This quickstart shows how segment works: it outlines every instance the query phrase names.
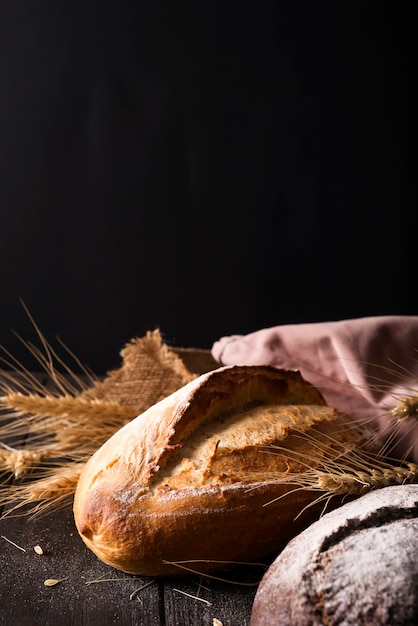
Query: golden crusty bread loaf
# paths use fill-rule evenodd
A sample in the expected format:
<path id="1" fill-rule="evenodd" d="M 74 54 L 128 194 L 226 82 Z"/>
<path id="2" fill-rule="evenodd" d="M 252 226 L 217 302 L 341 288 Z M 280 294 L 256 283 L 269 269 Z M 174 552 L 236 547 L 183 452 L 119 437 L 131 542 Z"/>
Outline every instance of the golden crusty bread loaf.
<path id="1" fill-rule="evenodd" d="M 294 485 L 280 483 L 280 479 L 305 469 L 298 458 L 320 456 L 325 447 L 331 450 L 333 440 L 346 440 L 348 446 L 355 446 L 366 436 L 360 429 L 347 426 L 347 416 L 327 406 L 321 394 L 295 371 L 277 369 L 270 366 L 226 366 L 202 375 L 147 410 L 115 433 L 88 461 L 78 483 L 74 503 L 74 512 L 77 529 L 87 546 L 104 562 L 124 572 L 146 576 L 189 574 L 188 567 L 202 573 L 222 568 L 224 562 L 249 562 L 276 554 L 293 536 L 318 516 L 318 510 L 311 506 L 295 521 L 296 516 L 319 495 L 306 491 L 294 491 Z M 309 437 L 300 437 L 300 433 L 312 434 L 313 440 Z M 293 494 L 276 499 L 292 489 Z"/>

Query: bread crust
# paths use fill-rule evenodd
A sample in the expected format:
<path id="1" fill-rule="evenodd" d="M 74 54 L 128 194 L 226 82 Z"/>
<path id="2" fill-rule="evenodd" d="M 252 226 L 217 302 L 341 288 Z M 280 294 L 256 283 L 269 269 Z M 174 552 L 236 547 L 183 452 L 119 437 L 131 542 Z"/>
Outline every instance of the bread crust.
<path id="1" fill-rule="evenodd" d="M 291 540 L 264 575 L 256 593 L 250 621 L 251 626 L 311 626 L 315 625 L 398 626 L 412 626 L 418 623 L 418 562 L 416 557 L 418 549 L 418 484 L 380 488 L 344 505 L 325 515 Z"/>
<path id="2" fill-rule="evenodd" d="M 74 515 L 77 528 L 86 545 L 104 562 L 127 573 L 149 576 L 187 575 L 189 567 L 201 573 L 219 569 L 227 562 L 245 562 L 259 560 L 274 554 L 298 532 L 318 516 L 318 509 L 311 507 L 295 521 L 295 517 L 318 495 L 300 490 L 285 498 L 279 497 L 295 487 L 279 482 L 281 478 L 303 469 L 294 456 L 282 450 L 272 453 L 271 445 L 285 447 L 312 455 L 312 444 L 297 433 L 313 430 L 327 441 L 330 435 L 344 438 L 354 446 L 363 436 L 359 430 L 344 427 L 345 415 L 327 406 L 320 392 L 301 377 L 300 372 L 265 366 L 225 366 L 200 376 L 146 411 L 119 430 L 89 460 L 79 480 L 74 501 Z"/>

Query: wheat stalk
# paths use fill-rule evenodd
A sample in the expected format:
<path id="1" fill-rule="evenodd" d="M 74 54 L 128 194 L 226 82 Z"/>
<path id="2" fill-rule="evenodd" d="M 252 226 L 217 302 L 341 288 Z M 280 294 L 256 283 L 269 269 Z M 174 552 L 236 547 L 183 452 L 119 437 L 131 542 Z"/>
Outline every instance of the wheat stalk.
<path id="1" fill-rule="evenodd" d="M 4 471 L 12 473 L 17 478 L 21 478 L 30 472 L 34 468 L 39 466 L 41 462 L 48 458 L 48 452 L 39 450 L 25 450 L 27 449 L 19 450 L 0 450 L 0 467 L 2 467 Z"/>
<path id="2" fill-rule="evenodd" d="M 397 420 L 401 421 L 414 419 L 418 418 L 418 394 L 415 394 L 408 396 L 403 397 L 397 406 L 393 408 L 391 412 L 393 417 Z"/>
<path id="3" fill-rule="evenodd" d="M 10 436 L 19 437 L 25 442 L 25 446 L 37 446 L 47 443 L 56 447 L 56 456 L 77 449 L 79 453 L 83 449 L 86 455 L 91 454 L 118 429 L 127 422 L 134 418 L 136 414 L 133 408 L 116 402 L 98 398 L 87 398 L 83 396 L 71 396 L 67 394 L 62 396 L 16 392 L 12 391 L 0 398 L 0 406 L 8 410 L 7 415 L 9 419 L 0 429 L 0 440 Z M 16 415 L 15 419 L 10 422 L 10 415 Z"/>
<path id="4" fill-rule="evenodd" d="M 363 469 L 357 469 L 356 462 L 348 458 L 345 465 L 338 463 L 327 469 L 312 469 L 292 477 L 285 481 L 299 486 L 305 490 L 324 492 L 324 495 L 362 495 L 368 491 L 394 485 L 418 482 L 418 465 L 411 462 L 400 462 L 392 465 L 385 463 L 383 459 L 379 462 L 371 457 L 368 461 L 371 465 Z"/>
<path id="5" fill-rule="evenodd" d="M 0 408 L 10 409 L 21 414 L 36 415 L 37 421 L 39 418 L 52 416 L 55 418 L 63 417 L 68 420 L 74 419 L 77 421 L 88 418 L 95 415 L 99 415 L 101 419 L 105 420 L 109 418 L 118 420 L 131 419 L 136 415 L 132 408 L 115 401 L 110 401 L 97 398 L 88 398 L 81 396 L 73 396 L 66 394 L 60 396 L 56 396 L 52 394 L 47 395 L 43 395 L 31 393 L 25 394 L 21 392 L 11 392 L 0 397 Z"/>
<path id="6" fill-rule="evenodd" d="M 0 498 L 0 505 L 6 508 L 4 516 L 12 516 L 16 514 L 21 514 L 33 516 L 38 516 L 51 510 L 56 510 L 71 504 L 80 474 L 84 466 L 84 462 L 79 463 L 74 463 L 65 467 L 59 467 L 51 469 L 45 476 L 36 480 L 19 485 L 10 485 Z"/>
<path id="7" fill-rule="evenodd" d="M 40 342 L 40 348 L 19 338 L 35 358 L 48 378 L 46 383 L 38 376 L 29 371 L 4 348 L 0 360 L 8 369 L 0 371 L 0 473 L 10 474 L 19 479 L 31 475 L 31 481 L 21 485 L 0 485 L 0 503 L 8 507 L 6 514 L 32 503 L 31 511 L 55 509 L 74 494 L 80 470 L 91 455 L 121 427 L 147 408 L 194 378 L 182 361 L 162 340 L 159 330 L 150 331 L 142 338 L 132 339 L 121 352 L 122 365 L 100 380 L 92 373 L 60 342 L 81 373 L 77 374 L 47 341 L 25 307 Z"/>
<path id="8" fill-rule="evenodd" d="M 337 472 L 328 473 L 326 472 L 317 472 L 313 473 L 313 480 L 310 486 L 311 489 L 323 491 L 330 494 L 343 495 L 361 495 L 373 489 L 378 489 L 389 486 L 417 482 L 418 478 L 418 465 L 408 462 L 405 466 L 377 467 L 373 467 L 368 471 L 359 471 L 345 472 L 341 470 Z"/>
<path id="9" fill-rule="evenodd" d="M 283 447 L 274 446 L 264 451 L 269 454 L 282 454 L 286 453 L 293 462 L 297 462 L 303 469 L 299 472 L 279 477 L 270 476 L 270 480 L 279 484 L 293 485 L 294 489 L 266 503 L 268 505 L 299 490 L 319 492 L 319 497 L 307 506 L 312 506 L 322 501 L 326 503 L 323 512 L 330 501 L 337 496 L 347 497 L 351 496 L 358 497 L 370 491 L 386 487 L 418 482 L 418 464 L 406 459 L 391 458 L 387 453 L 387 447 L 385 443 L 378 450 L 373 449 L 379 440 L 368 442 L 350 447 L 346 446 L 344 442 L 333 437 L 321 438 L 314 432 L 298 432 L 297 437 L 308 440 L 312 445 L 312 453 L 303 455 Z"/>

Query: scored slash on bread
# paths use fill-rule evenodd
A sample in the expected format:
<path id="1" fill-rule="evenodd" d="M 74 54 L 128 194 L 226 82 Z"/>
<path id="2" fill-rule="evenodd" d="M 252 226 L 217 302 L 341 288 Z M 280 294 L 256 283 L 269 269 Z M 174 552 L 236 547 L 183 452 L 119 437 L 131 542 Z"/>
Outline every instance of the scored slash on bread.
<path id="1" fill-rule="evenodd" d="M 371 434 L 339 411 L 327 406 L 321 394 L 296 371 L 278 369 L 271 366 L 225 366 L 202 375 L 151 407 L 119 430 L 90 458 L 82 472 L 75 495 L 74 514 L 77 528 L 86 545 L 104 562 L 127 573 L 149 576 L 180 575 L 190 572 L 182 564 L 189 562 L 201 573 L 219 569 L 221 562 L 237 563 L 259 560 L 275 554 L 296 534 L 319 516 L 320 508 L 311 505 L 318 494 L 292 486 L 288 479 L 306 469 L 305 458 L 311 468 L 340 454 L 342 450 L 366 446 Z"/>

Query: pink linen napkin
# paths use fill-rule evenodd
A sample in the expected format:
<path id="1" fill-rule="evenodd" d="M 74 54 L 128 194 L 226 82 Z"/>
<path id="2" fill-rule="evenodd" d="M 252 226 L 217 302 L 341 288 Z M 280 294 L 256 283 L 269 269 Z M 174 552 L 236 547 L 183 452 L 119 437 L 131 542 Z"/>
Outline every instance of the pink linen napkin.
<path id="1" fill-rule="evenodd" d="M 278 326 L 259 330 L 246 335 L 232 335 L 221 338 L 212 345 L 212 354 L 216 361 L 223 365 L 254 365 L 269 364 L 277 367 L 299 370 L 304 378 L 319 388 L 328 404 L 348 413 L 355 419 L 372 418 L 372 424 L 385 428 L 388 436 L 394 431 L 393 418 L 390 413 L 391 409 L 399 404 L 402 397 L 418 393 L 418 316 L 377 316 L 338 321 Z M 418 414 L 406 420 L 400 429 L 397 446 L 392 450 L 397 457 L 404 455 L 418 463 Z"/>

